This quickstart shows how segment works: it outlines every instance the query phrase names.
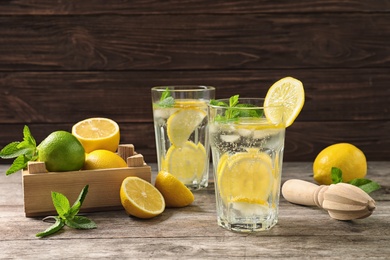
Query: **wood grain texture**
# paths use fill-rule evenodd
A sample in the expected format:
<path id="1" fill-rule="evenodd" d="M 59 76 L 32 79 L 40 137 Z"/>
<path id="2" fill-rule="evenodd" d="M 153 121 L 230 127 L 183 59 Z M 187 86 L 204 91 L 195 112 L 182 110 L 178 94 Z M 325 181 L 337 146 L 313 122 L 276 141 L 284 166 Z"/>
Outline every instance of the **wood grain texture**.
<path id="1" fill-rule="evenodd" d="M 147 162 L 156 162 L 150 92 L 150 88 L 157 85 L 199 84 L 216 86 L 218 97 L 227 97 L 238 93 L 242 96 L 264 96 L 271 83 L 285 76 L 295 76 L 305 84 L 306 103 L 296 122 L 287 132 L 285 161 L 312 161 L 321 149 L 336 142 L 350 142 L 361 148 L 370 160 L 389 160 L 390 153 L 389 142 L 390 58 L 388 47 L 390 36 L 390 0 L 366 1 L 357 0 L 327 1 L 195 1 L 83 1 L 17 0 L 0 1 L 0 149 L 11 141 L 20 140 L 23 126 L 28 124 L 39 141 L 55 130 L 69 130 L 74 123 L 85 118 L 99 116 L 112 118 L 120 124 L 123 142 L 134 143 Z M 10 161 L 0 160 L 4 164 Z"/>
<path id="2" fill-rule="evenodd" d="M 222 256 L 227 259 L 235 258 L 290 259 L 387 259 L 390 252 L 390 224 L 388 220 L 390 213 L 390 203 L 389 162 L 369 162 L 368 176 L 382 185 L 382 189 L 370 194 L 377 201 L 377 208 L 369 218 L 351 221 L 337 221 L 329 217 L 326 212 L 316 207 L 307 207 L 294 205 L 281 198 L 278 224 L 270 231 L 253 234 L 241 234 L 227 231 L 217 226 L 213 183 L 207 189 L 195 192 L 195 201 L 191 206 L 178 209 L 166 209 L 162 215 L 149 220 L 142 220 L 126 216 L 124 210 L 105 212 L 90 213 L 86 215 L 97 223 L 98 229 L 85 231 L 75 230 L 67 228 L 57 235 L 43 240 L 35 237 L 36 233 L 45 229 L 50 225 L 39 218 L 25 218 L 23 210 L 23 197 L 20 172 L 10 176 L 5 176 L 6 165 L 0 165 L 0 230 L 2 237 L 0 244 L 0 255 L 6 259 L 28 259 L 79 258 L 87 259 L 106 258 L 114 258 L 118 259 L 135 258 L 177 259 L 179 257 L 189 259 L 219 258 Z M 310 163 L 290 163 L 284 163 L 282 182 L 294 178 L 312 181 Z M 153 179 L 156 175 L 156 165 L 152 165 Z"/>
<path id="3" fill-rule="evenodd" d="M 340 1 L 334 0 L 325 1 L 317 0 L 302 0 L 293 2 L 286 0 L 276 2 L 264 0 L 250 1 L 252 0 L 234 1 L 230 0 L 224 1 L 211 1 L 207 2 L 201 1 L 176 0 L 162 1 L 134 1 L 112 0 L 108 2 L 96 0 L 90 0 L 86 2 L 77 0 L 54 2 L 50 0 L 3 0 L 1 4 L 0 14 L 37 15 L 63 15 L 76 14 L 80 15 L 101 14 L 136 14 L 140 15 L 163 14 L 231 14 L 254 13 L 315 13 L 332 12 L 330 13 L 351 12 L 357 12 L 364 13 L 390 11 L 390 4 L 388 0 L 378 0 L 370 2 L 359 0 L 344 0 Z"/>
<path id="4" fill-rule="evenodd" d="M 262 14 L 242 14 L 238 16 L 223 15 L 124 15 L 74 16 L 27 16 L 0 16 L 0 32 L 2 36 L 0 58 L 0 70 L 6 71 L 25 70 L 160 70 L 204 70 L 253 69 L 334 68 L 389 67 L 390 57 L 387 47 L 390 36 L 389 13 L 359 13 L 325 14 L 286 14 L 282 15 Z"/>

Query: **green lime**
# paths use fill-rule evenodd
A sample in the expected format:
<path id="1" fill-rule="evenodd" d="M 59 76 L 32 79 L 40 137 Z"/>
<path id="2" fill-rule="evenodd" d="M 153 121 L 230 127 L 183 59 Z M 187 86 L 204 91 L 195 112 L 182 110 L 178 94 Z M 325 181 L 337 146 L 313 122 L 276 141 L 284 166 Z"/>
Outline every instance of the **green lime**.
<path id="1" fill-rule="evenodd" d="M 70 133 L 65 131 L 55 131 L 43 140 L 38 146 L 38 160 L 44 162 L 48 171 L 74 171 L 79 170 L 83 167 L 85 159 L 85 151 L 82 145 L 77 138 Z"/>

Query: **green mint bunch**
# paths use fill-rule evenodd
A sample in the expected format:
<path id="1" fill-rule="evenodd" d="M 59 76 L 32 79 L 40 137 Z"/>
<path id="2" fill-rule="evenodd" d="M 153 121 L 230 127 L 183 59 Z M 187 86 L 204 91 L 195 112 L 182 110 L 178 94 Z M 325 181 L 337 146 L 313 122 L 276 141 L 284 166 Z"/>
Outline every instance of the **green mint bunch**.
<path id="1" fill-rule="evenodd" d="M 224 102 L 215 100 L 211 100 L 210 103 L 212 105 L 224 107 L 226 107 L 229 109 L 226 109 L 224 115 L 222 115 L 218 114 L 216 117 L 216 121 L 225 122 L 238 120 L 241 117 L 261 117 L 263 114 L 263 110 L 257 109 L 241 109 L 246 107 L 248 108 L 255 107 L 255 106 L 251 104 L 247 104 L 239 103 L 239 95 L 235 95 L 229 98 L 229 105 Z"/>
<path id="2" fill-rule="evenodd" d="M 3 159 L 8 159 L 15 158 L 10 168 L 6 171 L 6 175 L 9 175 L 27 167 L 28 161 L 36 161 L 38 158 L 38 154 L 36 142 L 29 129 L 28 126 L 24 126 L 23 133 L 23 141 L 19 142 L 12 142 L 4 147 L 0 152 L 0 157 Z"/>
<path id="3" fill-rule="evenodd" d="M 79 229 L 93 229 L 98 227 L 95 222 L 86 217 L 77 215 L 88 192 L 89 185 L 86 185 L 81 192 L 79 196 L 71 207 L 69 201 L 66 196 L 60 193 L 56 192 L 51 193 L 53 203 L 58 214 L 58 216 L 50 216 L 43 219 L 45 220 L 54 219 L 55 223 L 44 231 L 36 234 L 37 237 L 45 237 L 54 234 L 63 228 L 65 225 L 72 228 Z"/>
<path id="4" fill-rule="evenodd" d="M 348 183 L 358 187 L 360 188 L 367 193 L 370 193 L 381 188 L 379 184 L 378 183 L 368 179 L 362 178 L 357 178 L 355 179 L 354 179 L 349 182 Z M 341 183 L 342 181 L 342 170 L 336 167 L 332 167 L 331 171 L 331 175 L 332 183 L 334 184 Z"/>

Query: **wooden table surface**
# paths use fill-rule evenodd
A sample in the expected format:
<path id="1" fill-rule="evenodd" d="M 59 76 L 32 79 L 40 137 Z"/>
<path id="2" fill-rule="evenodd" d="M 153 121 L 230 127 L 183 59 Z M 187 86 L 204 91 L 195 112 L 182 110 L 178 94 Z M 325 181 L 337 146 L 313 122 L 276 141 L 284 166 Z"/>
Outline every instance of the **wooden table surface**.
<path id="1" fill-rule="evenodd" d="M 369 168 L 367 177 L 380 183 L 383 188 L 370 194 L 377 201 L 377 209 L 369 218 L 352 221 L 339 221 L 331 219 L 325 211 L 317 208 L 294 205 L 281 198 L 279 221 L 277 225 L 269 231 L 247 234 L 231 232 L 217 226 L 213 183 L 206 189 L 195 193 L 195 202 L 190 206 L 179 209 L 167 209 L 158 217 L 148 220 L 141 220 L 127 216 L 123 210 L 104 212 L 89 213 L 86 215 L 97 223 L 98 228 L 93 230 L 76 230 L 67 228 L 57 235 L 42 239 L 36 238 L 35 234 L 47 228 L 50 224 L 42 221 L 41 218 L 26 218 L 24 214 L 21 172 L 8 176 L 4 175 L 8 165 L 0 165 L 0 259 L 71 259 L 75 258 L 134 259 L 146 258 L 167 259 L 231 258 L 292 259 L 390 259 L 390 162 L 368 162 Z M 293 178 L 297 178 L 311 181 L 311 163 L 299 163 L 285 162 L 283 168 L 283 181 Z M 153 174 L 156 175 L 156 166 L 152 164 Z"/>

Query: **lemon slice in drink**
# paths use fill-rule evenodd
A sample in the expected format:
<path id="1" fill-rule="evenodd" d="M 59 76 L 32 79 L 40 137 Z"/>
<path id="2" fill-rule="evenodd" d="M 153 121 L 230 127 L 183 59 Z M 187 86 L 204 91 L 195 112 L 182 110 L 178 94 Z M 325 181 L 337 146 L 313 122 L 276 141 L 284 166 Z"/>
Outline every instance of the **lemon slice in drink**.
<path id="1" fill-rule="evenodd" d="M 206 151 L 204 147 L 201 143 L 196 144 L 190 141 L 186 141 L 181 147 L 171 146 L 168 150 L 165 158 L 162 162 L 162 170 L 168 172 L 173 175 L 177 178 L 182 182 L 186 184 L 190 183 L 194 180 L 200 181 L 206 166 Z"/>
<path id="2" fill-rule="evenodd" d="M 160 214 L 164 211 L 165 207 L 165 201 L 163 196 L 157 188 L 150 183 L 138 177 L 131 176 L 124 179 L 120 188 L 120 195 L 121 203 L 128 214 L 140 218 L 151 218 L 156 216 Z"/>
<path id="3" fill-rule="evenodd" d="M 201 123 L 206 116 L 206 111 L 195 107 L 188 107 L 186 108 L 180 109 L 174 113 L 168 118 L 167 125 L 167 134 L 169 139 L 171 143 L 177 147 L 182 147 L 186 142 L 194 131 Z"/>
<path id="4" fill-rule="evenodd" d="M 285 127 L 290 126 L 295 120 L 301 111 L 305 101 L 305 95 L 303 86 L 302 82 L 294 78 L 290 77 L 285 77 L 276 82 L 271 86 L 266 95 L 264 103 L 265 108 L 264 112 L 266 116 L 272 123 L 277 124 L 281 121 L 281 117 L 285 123 Z M 273 108 L 273 106 L 279 106 L 283 104 L 284 108 L 280 109 Z"/>
<path id="5" fill-rule="evenodd" d="M 231 156 L 229 160 L 224 160 L 220 161 L 221 166 L 218 166 L 218 187 L 220 195 L 225 202 L 243 202 L 257 204 L 266 204 L 269 195 L 273 186 L 274 177 L 273 174 L 272 161 L 270 155 L 252 150 L 247 152 L 235 154 Z"/>

